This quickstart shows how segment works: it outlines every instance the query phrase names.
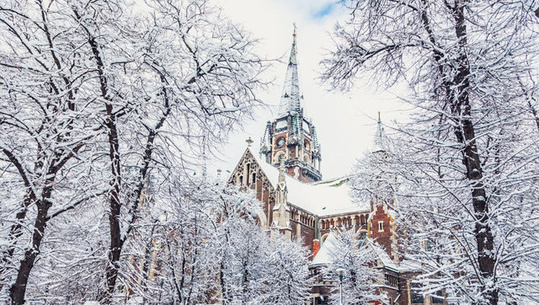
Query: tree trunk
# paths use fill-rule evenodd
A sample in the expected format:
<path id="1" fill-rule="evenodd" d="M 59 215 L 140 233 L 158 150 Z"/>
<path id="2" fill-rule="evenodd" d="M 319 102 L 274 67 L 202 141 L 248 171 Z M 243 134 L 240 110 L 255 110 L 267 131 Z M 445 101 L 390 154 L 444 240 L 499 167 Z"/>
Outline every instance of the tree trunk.
<path id="1" fill-rule="evenodd" d="M 478 254 L 478 264 L 481 277 L 482 292 L 489 304 L 494 305 L 498 304 L 498 291 L 495 286 L 494 273 L 495 275 L 494 242 L 492 232 L 489 223 L 489 206 L 487 201 L 486 190 L 483 184 L 483 171 L 478 150 L 475 139 L 475 132 L 474 125 L 471 119 L 471 106 L 468 93 L 471 87 L 470 80 L 471 75 L 468 60 L 466 55 L 467 41 L 466 25 L 464 15 L 464 5 L 467 1 L 456 2 L 453 11 L 456 24 L 455 29 L 460 55 L 457 62 L 458 68 L 453 84 L 454 92 L 450 95 L 452 112 L 458 124 L 455 130 L 456 139 L 463 145 L 463 162 L 466 167 L 466 175 L 471 184 L 472 203 L 474 208 L 475 226 L 474 230 Z"/>
<path id="2" fill-rule="evenodd" d="M 107 290 L 101 299 L 104 304 L 111 304 L 117 278 L 118 274 L 119 262 L 123 243 L 122 243 L 120 223 L 121 202 L 119 197 L 121 181 L 120 168 L 119 143 L 115 117 L 112 113 L 112 107 L 110 103 L 107 103 L 108 122 L 107 126 L 109 130 L 108 134 L 109 142 L 109 155 L 111 162 L 111 171 L 113 178 L 111 182 L 111 189 L 109 195 L 110 212 L 109 216 L 110 238 L 110 246 L 108 256 L 109 262 L 106 268 Z"/>
<path id="3" fill-rule="evenodd" d="M 107 289 L 100 297 L 101 302 L 105 304 L 111 304 L 117 278 L 118 274 L 119 263 L 122 247 L 122 241 L 120 223 L 121 202 L 119 197 L 121 184 L 121 165 L 119 151 L 119 140 L 116 120 L 116 116 L 113 111 L 113 107 L 111 99 L 108 93 L 108 83 L 104 71 L 105 66 L 101 56 L 99 44 L 89 29 L 82 25 L 88 36 L 88 44 L 89 44 L 96 63 L 96 67 L 99 78 L 101 97 L 105 100 L 106 120 L 106 124 L 108 131 L 109 157 L 111 162 L 111 188 L 109 192 L 109 204 L 110 208 L 109 217 L 110 243 L 108 257 L 108 262 L 105 273 L 106 273 Z M 82 22 L 81 16 L 75 8 L 73 11 L 77 19 Z"/>
<path id="4" fill-rule="evenodd" d="M 8 234 L 8 244 L 7 249 L 3 251 L 2 256 L 2 262 L 5 267 L 13 263 L 12 261 L 13 255 L 15 251 L 15 247 L 18 240 L 23 234 L 22 230 L 22 224 L 26 216 L 29 206 L 36 200 L 31 198 L 32 191 L 27 191 L 26 195 L 19 211 L 16 215 L 16 222 L 12 225 Z M 3 266 L 0 270 L 0 281 L 5 282 L 7 281 L 7 277 L 6 272 L 8 268 L 3 268 Z M 0 288 L 1 286 L 4 284 L 0 284 Z"/>
<path id="5" fill-rule="evenodd" d="M 47 186 L 44 191 L 42 200 L 37 203 L 38 208 L 37 215 L 34 225 L 34 229 L 32 239 L 32 244 L 31 248 L 27 249 L 18 269 L 18 274 L 15 282 L 10 289 L 10 294 L 12 305 L 20 305 L 24 304 L 25 294 L 30 273 L 37 257 L 40 252 L 40 246 L 44 236 L 45 229 L 47 225 L 47 213 L 52 204 L 50 200 L 52 192 L 52 180 L 47 181 Z"/>
<path id="6" fill-rule="evenodd" d="M 26 217 L 28 208 L 32 203 L 37 202 L 36 196 L 32 189 L 30 180 L 23 168 L 22 164 L 16 156 L 9 150 L 3 148 L 2 150 L 9 160 L 17 169 L 23 181 L 27 191 L 19 211 L 16 215 L 16 222 L 11 227 L 8 236 L 8 248 L 2 252 L 2 261 L 4 265 L 12 264 L 12 259 L 17 241 L 22 235 L 22 223 Z M 6 280 L 5 275 L 6 270 L 2 268 L 0 271 L 0 280 L 4 281 Z M 39 162 L 36 163 L 36 168 L 40 167 Z"/>
<path id="7" fill-rule="evenodd" d="M 454 132 L 458 142 L 463 145 L 462 152 L 463 163 L 466 168 L 466 176 L 471 186 L 472 203 L 474 211 L 475 224 L 474 233 L 478 254 L 477 263 L 479 267 L 481 288 L 484 295 L 490 305 L 496 305 L 498 301 L 498 290 L 485 283 L 493 283 L 495 274 L 494 243 L 492 232 L 489 223 L 488 205 L 485 188 L 482 181 L 483 177 L 483 170 L 481 164 L 481 159 L 477 148 L 474 125 L 471 119 L 471 106 L 468 92 L 471 87 L 470 80 L 471 74 L 466 53 L 467 47 L 467 35 L 464 12 L 466 0 L 456 1 L 454 6 L 447 5 L 453 12 L 455 23 L 455 31 L 459 56 L 456 62 L 457 72 L 454 77 L 450 74 L 454 67 L 450 67 L 444 61 L 444 55 L 437 49 L 433 50 L 434 59 L 437 64 L 448 104 L 452 115 L 456 123 Z M 421 11 L 421 20 L 429 36 L 429 41 L 437 47 L 438 44 L 434 35 L 426 11 Z"/>

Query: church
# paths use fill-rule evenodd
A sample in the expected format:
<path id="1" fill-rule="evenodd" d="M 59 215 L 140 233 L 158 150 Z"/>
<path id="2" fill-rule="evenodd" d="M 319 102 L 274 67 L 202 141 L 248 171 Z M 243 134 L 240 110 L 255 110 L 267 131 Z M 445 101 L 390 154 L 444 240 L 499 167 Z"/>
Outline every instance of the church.
<path id="1" fill-rule="evenodd" d="M 294 32 L 284 85 L 279 105 L 279 111 L 277 117 L 267 123 L 258 153 L 250 145 L 254 142 L 249 139 L 247 147 L 229 178 L 228 183 L 252 190 L 263 204 L 263 215 L 257 216 L 260 226 L 273 234 L 284 234 L 287 238 L 302 242 L 304 246 L 311 250 L 312 272 L 315 277 L 317 268 L 332 263 L 327 254 L 326 241 L 330 241 L 329 236 L 336 233 L 337 229 L 352 229 L 360 234 L 361 238 L 369 239 L 379 249 L 376 269 L 380 270 L 380 277 L 376 279 L 377 289 L 387 295 L 388 304 L 410 305 L 427 304 L 444 304 L 443 298 L 424 296 L 413 288 L 412 279 L 421 272 L 419 265 L 404 261 L 397 246 L 399 237 L 391 212 L 391 207 L 386 202 L 372 198 L 369 202 L 359 203 L 351 201 L 348 177 L 324 180 L 319 167 L 322 161 L 321 146 L 318 140 L 314 122 L 304 116 L 303 105 L 304 99 L 299 86 L 296 33 Z M 310 304 L 327 304 L 327 297 L 331 292 L 335 283 L 327 283 L 320 277 L 311 290 L 312 300 Z M 374 147 L 372 153 L 382 156 L 386 153 L 380 143 L 383 136 L 383 128 L 379 117 L 377 131 L 374 137 Z"/>

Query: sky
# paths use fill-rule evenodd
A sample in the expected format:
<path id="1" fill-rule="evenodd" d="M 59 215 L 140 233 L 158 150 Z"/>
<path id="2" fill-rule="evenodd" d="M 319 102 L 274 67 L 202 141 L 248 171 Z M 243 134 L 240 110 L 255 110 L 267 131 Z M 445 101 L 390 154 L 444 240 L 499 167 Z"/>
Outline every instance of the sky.
<path id="1" fill-rule="evenodd" d="M 258 108 L 255 113 L 255 120 L 245 123 L 242 129 L 233 133 L 221 151 L 222 155 L 212 161 L 213 170 L 221 169 L 226 173 L 233 170 L 247 146 L 246 139 L 250 137 L 254 140 L 252 147 L 253 153 L 258 153 L 266 122 L 276 118 L 279 100 L 282 90 L 288 57 L 290 52 L 294 23 L 297 27 L 297 56 L 301 91 L 304 97 L 302 106 L 306 117 L 311 118 L 317 130 L 322 155 L 321 170 L 324 180 L 350 174 L 353 164 L 363 153 L 371 149 L 376 126 L 377 112 L 381 112 L 383 122 L 388 124 L 398 118 L 405 106 L 400 103 L 396 93 L 372 83 L 368 75 L 358 78 L 355 86 L 350 92 L 330 91 L 328 86 L 321 83 L 319 79 L 321 68 L 318 64 L 329 52 L 333 45 L 330 35 L 336 22 L 345 20 L 348 12 L 333 0 L 222 0 L 217 3 L 222 7 L 223 13 L 233 21 L 241 24 L 255 37 L 261 39 L 257 51 L 263 58 L 279 58 L 282 62 L 277 62 L 267 72 L 266 77 L 274 79 L 273 85 L 265 92 L 259 92 L 259 97 L 268 105 L 267 109 Z"/>

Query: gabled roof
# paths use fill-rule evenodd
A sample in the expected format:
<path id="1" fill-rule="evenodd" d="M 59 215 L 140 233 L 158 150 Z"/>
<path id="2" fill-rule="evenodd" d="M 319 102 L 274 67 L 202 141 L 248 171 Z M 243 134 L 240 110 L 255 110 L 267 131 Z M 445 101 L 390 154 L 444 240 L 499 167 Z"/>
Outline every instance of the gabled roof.
<path id="1" fill-rule="evenodd" d="M 385 268 L 399 273 L 414 272 L 422 272 L 421 264 L 417 262 L 405 259 L 397 264 L 392 260 L 383 248 L 371 239 L 366 239 L 362 247 L 367 247 L 372 250 L 378 266 L 380 268 Z M 337 233 L 338 232 L 330 231 L 324 243 L 322 243 L 318 252 L 311 262 L 311 265 L 328 265 L 334 263 L 332 254 L 338 246 Z"/>
<path id="2" fill-rule="evenodd" d="M 304 183 L 297 180 L 290 176 L 286 175 L 286 183 L 288 191 L 287 197 L 290 204 L 312 213 L 318 216 L 324 216 L 357 212 L 370 210 L 368 203 L 364 203 L 360 204 L 353 202 L 350 196 L 350 188 L 347 182 L 348 178 L 341 178 L 312 183 Z M 270 182 L 272 186 L 276 189 L 279 179 L 279 169 L 269 164 L 262 160 L 247 147 L 246 153 L 249 152 L 254 158 Z"/>
<path id="3" fill-rule="evenodd" d="M 331 252 L 332 254 L 334 250 L 335 252 L 335 247 L 337 247 L 337 240 L 336 233 L 332 231 L 330 231 L 327 237 L 323 243 L 322 243 L 320 248 L 318 252 L 311 262 L 311 264 L 316 265 L 326 265 L 332 263 Z"/>

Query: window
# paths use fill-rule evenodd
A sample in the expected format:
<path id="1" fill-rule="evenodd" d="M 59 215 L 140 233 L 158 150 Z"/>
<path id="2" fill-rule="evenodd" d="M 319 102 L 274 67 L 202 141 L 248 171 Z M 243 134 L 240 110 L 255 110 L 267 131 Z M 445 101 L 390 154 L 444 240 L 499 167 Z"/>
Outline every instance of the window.
<path id="1" fill-rule="evenodd" d="M 380 232 L 384 232 L 383 223 L 383 221 L 379 221 L 378 224 L 378 231 Z"/>
<path id="2" fill-rule="evenodd" d="M 444 299 L 443 292 L 441 290 L 437 290 L 431 297 L 432 297 L 432 304 L 443 304 Z"/>
<path id="3" fill-rule="evenodd" d="M 359 236 L 358 247 L 358 248 L 362 248 L 361 247 L 363 244 L 366 238 L 367 233 L 365 232 L 361 232 Z"/>
<path id="4" fill-rule="evenodd" d="M 412 303 L 416 303 L 423 304 L 424 302 L 424 298 L 422 292 L 421 285 L 418 283 L 414 283 L 412 284 L 411 299 Z"/>

